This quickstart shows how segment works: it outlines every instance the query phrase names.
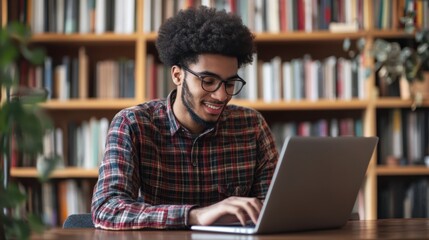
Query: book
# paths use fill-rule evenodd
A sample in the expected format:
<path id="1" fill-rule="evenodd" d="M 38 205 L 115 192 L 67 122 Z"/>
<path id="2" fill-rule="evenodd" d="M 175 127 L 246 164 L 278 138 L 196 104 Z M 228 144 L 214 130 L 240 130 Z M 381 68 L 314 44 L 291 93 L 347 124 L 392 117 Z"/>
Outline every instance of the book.
<path id="1" fill-rule="evenodd" d="M 81 47 L 79 48 L 78 57 L 78 66 L 79 64 L 78 71 L 78 83 L 79 81 L 78 88 L 78 96 L 80 99 L 84 99 L 88 98 L 88 69 L 89 65 L 88 58 L 85 47 Z"/>
<path id="2" fill-rule="evenodd" d="M 64 14 L 65 4 L 65 0 L 56 0 L 56 32 L 59 33 L 64 33 L 64 20 L 65 16 Z"/>
<path id="3" fill-rule="evenodd" d="M 45 8 L 45 1 L 43 0 L 33 0 L 32 23 L 31 21 L 32 30 L 33 34 L 39 34 L 44 32 L 45 31 L 44 24 Z M 14 2 L 18 2 L 16 1 L 11 1 Z"/>
<path id="4" fill-rule="evenodd" d="M 66 78 L 67 78 L 66 75 L 67 74 L 66 67 L 65 65 L 59 65 L 55 67 L 55 88 L 53 96 L 59 100 L 64 101 L 68 99 L 68 90 L 69 90 Z"/>
<path id="5" fill-rule="evenodd" d="M 356 32 L 359 30 L 358 23 L 357 21 L 353 21 L 355 22 L 348 23 L 330 22 L 329 25 L 329 31 L 332 32 L 336 33 L 337 32 Z"/>
<path id="6" fill-rule="evenodd" d="M 107 27 L 106 24 L 106 0 L 96 0 L 95 5 L 95 33 L 97 34 L 101 34 L 105 32 L 106 32 Z"/>
<path id="7" fill-rule="evenodd" d="M 91 27 L 90 20 L 90 2 L 87 0 L 79 0 L 79 12 L 78 17 L 79 15 L 79 22 L 78 20 L 79 25 L 78 30 L 80 34 L 85 34 L 90 32 L 90 25 Z"/>
<path id="8" fill-rule="evenodd" d="M 64 13 L 64 33 L 68 34 L 75 33 L 77 32 L 78 22 L 78 0 L 65 0 L 64 5 L 65 8 Z"/>
<path id="9" fill-rule="evenodd" d="M 147 33 L 153 31 L 152 24 L 152 12 L 153 14 L 152 5 L 153 7 L 152 2 L 154 0 L 145 0 L 143 6 L 143 15 L 144 19 L 143 20 L 143 32 Z"/>

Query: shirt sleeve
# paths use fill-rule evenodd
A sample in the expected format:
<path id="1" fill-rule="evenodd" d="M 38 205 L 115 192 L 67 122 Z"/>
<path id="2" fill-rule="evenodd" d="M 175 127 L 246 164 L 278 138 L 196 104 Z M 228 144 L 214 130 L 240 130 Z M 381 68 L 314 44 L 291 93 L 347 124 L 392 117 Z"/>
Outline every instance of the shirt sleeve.
<path id="1" fill-rule="evenodd" d="M 257 115 L 257 126 L 258 132 L 257 136 L 258 146 L 258 154 L 257 158 L 258 162 L 255 171 L 255 178 L 252 186 L 251 195 L 260 199 L 265 199 L 278 159 L 279 156 L 272 133 L 268 125 L 265 120 L 259 112 Z"/>
<path id="2" fill-rule="evenodd" d="M 99 177 L 94 189 L 91 208 L 92 212 L 92 216 L 95 227 L 112 230 L 120 230 L 150 228 L 159 229 L 168 229 L 186 228 L 188 220 L 187 216 L 192 205 L 150 205 L 145 203 L 143 199 L 139 198 L 140 181 L 139 162 L 135 140 L 139 130 L 138 125 L 134 123 L 127 117 L 123 114 L 118 114 L 111 123 L 106 141 L 106 150 L 99 171 Z"/>

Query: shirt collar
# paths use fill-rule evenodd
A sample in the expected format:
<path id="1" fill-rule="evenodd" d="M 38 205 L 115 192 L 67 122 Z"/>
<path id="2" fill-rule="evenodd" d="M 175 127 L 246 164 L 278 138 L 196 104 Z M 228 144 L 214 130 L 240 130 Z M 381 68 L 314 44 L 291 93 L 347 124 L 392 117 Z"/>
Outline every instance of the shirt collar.
<path id="1" fill-rule="evenodd" d="M 167 99 L 167 112 L 168 120 L 170 125 L 170 129 L 171 135 L 173 135 L 178 131 L 179 131 L 181 127 L 180 124 L 176 118 L 173 111 L 173 104 L 175 100 L 177 94 L 177 90 L 176 89 L 172 91 L 171 91 L 168 96 Z"/>

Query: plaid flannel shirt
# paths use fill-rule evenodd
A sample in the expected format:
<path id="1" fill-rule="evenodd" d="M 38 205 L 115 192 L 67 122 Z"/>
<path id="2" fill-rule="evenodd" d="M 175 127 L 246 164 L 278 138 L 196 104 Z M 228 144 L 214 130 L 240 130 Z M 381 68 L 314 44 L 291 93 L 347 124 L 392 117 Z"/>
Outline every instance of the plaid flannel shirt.
<path id="1" fill-rule="evenodd" d="M 189 210 L 195 206 L 208 206 L 231 196 L 246 196 L 264 199 L 274 171 L 278 155 L 270 129 L 260 113 L 255 110 L 228 104 L 215 127 L 197 135 L 192 134 L 178 123 L 172 110 L 172 102 L 175 98 L 177 91 L 173 91 L 166 100 L 155 100 L 120 111 L 111 122 L 106 143 L 106 150 L 99 171 L 99 177 L 94 189 L 92 204 L 92 213 L 95 226 L 104 229 L 131 229 L 152 228 L 161 229 L 186 228 Z"/>

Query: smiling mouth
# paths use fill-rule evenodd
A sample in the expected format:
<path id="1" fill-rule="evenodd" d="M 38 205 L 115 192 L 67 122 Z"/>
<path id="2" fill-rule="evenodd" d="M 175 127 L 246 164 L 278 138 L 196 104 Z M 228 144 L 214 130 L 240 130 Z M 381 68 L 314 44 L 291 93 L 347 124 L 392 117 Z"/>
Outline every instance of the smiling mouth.
<path id="1" fill-rule="evenodd" d="M 224 103 L 219 103 L 203 102 L 204 107 L 205 106 L 207 113 L 211 114 L 212 115 L 218 115 L 222 112 L 225 105 Z"/>
<path id="2" fill-rule="evenodd" d="M 216 110 L 218 110 L 222 108 L 224 106 L 222 105 L 217 105 L 219 104 L 214 105 L 209 103 L 204 103 L 205 105 L 206 106 L 211 109 Z"/>

